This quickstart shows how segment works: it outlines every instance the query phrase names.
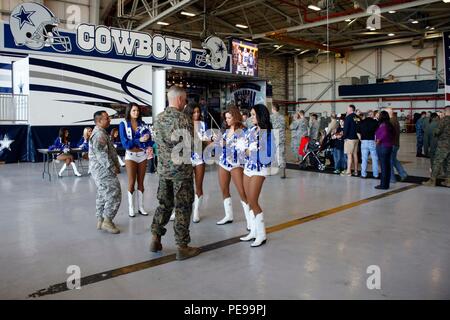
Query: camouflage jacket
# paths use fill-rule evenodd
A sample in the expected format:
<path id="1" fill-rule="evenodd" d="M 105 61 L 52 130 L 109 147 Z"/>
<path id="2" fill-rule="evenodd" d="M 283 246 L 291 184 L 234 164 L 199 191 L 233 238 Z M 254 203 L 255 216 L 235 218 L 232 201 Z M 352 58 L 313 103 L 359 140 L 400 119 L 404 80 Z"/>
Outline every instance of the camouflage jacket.
<path id="1" fill-rule="evenodd" d="M 105 176 L 116 173 L 116 168 L 120 168 L 118 160 L 118 156 L 115 148 L 111 141 L 109 136 L 105 129 L 95 126 L 89 139 L 89 163 L 90 171 L 94 174 L 100 177 Z"/>
<path id="2" fill-rule="evenodd" d="M 278 113 L 274 113 L 270 115 L 270 120 L 272 124 L 273 129 L 277 130 L 278 129 L 279 131 L 280 143 L 284 143 L 285 141 L 285 117 Z"/>
<path id="3" fill-rule="evenodd" d="M 167 107 L 164 111 L 159 114 L 154 126 L 154 131 L 155 140 L 158 146 L 158 162 L 157 171 L 160 176 L 166 179 L 179 180 L 192 178 L 193 171 L 191 161 L 191 153 L 194 147 L 193 134 L 194 130 L 192 121 L 183 113 L 172 107 Z"/>
<path id="4" fill-rule="evenodd" d="M 440 122 L 438 128 L 434 130 L 434 134 L 437 138 L 437 143 L 438 147 L 442 148 L 446 148 L 448 151 L 450 148 L 450 116 L 445 116 Z"/>

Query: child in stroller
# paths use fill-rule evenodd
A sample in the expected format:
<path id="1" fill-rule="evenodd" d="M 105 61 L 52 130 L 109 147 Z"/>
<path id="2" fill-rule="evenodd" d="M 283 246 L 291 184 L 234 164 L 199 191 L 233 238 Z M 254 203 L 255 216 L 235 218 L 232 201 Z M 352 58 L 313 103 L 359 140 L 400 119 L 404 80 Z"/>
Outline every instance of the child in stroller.
<path id="1" fill-rule="evenodd" d="M 332 166 L 333 164 L 333 160 L 331 148 L 331 133 L 327 134 L 322 134 L 321 138 L 317 141 L 312 140 L 307 136 L 301 138 L 300 144 L 298 152 L 301 158 L 299 165 L 301 169 L 306 169 L 308 166 L 308 161 L 310 166 L 321 171 L 324 171 L 326 167 L 326 160 L 329 159 Z"/>

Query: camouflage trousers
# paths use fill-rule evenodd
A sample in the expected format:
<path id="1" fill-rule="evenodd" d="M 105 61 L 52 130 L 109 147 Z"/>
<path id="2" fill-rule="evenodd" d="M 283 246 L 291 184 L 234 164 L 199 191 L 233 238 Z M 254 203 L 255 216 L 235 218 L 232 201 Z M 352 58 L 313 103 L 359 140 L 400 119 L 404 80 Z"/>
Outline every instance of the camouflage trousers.
<path id="1" fill-rule="evenodd" d="M 121 202 L 121 186 L 119 181 L 116 175 L 110 175 L 99 177 L 92 171 L 92 176 L 94 180 L 97 187 L 96 202 L 96 214 L 97 218 L 106 217 L 112 220 L 116 215 L 120 206 Z"/>
<path id="2" fill-rule="evenodd" d="M 175 213 L 174 228 L 175 240 L 177 245 L 187 245 L 190 241 L 189 227 L 192 210 L 192 206 L 194 199 L 194 187 L 192 179 L 175 180 L 160 178 L 157 194 L 157 198 L 159 201 L 159 205 L 156 209 L 151 227 L 152 234 L 162 236 L 167 232 L 165 227 L 169 221 L 173 209 L 175 208 Z"/>
<path id="3" fill-rule="evenodd" d="M 277 147 L 277 157 L 276 157 L 279 169 L 280 168 L 285 168 L 286 166 L 285 149 L 285 143 L 280 143 Z"/>
<path id="4" fill-rule="evenodd" d="M 438 147 L 436 150 L 432 160 L 432 177 L 436 178 L 442 174 L 443 175 L 447 178 L 449 177 L 448 172 L 448 163 L 450 156 L 450 151 L 446 148 L 442 148 Z"/>

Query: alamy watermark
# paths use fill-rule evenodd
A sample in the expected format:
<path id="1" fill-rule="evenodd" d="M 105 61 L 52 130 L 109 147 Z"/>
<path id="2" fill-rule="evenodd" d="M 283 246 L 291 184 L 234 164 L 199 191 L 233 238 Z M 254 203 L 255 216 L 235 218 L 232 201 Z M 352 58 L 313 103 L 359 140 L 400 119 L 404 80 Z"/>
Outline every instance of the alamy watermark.
<path id="1" fill-rule="evenodd" d="M 81 270 L 79 266 L 77 265 L 69 265 L 66 270 L 66 273 L 70 275 L 69 276 L 66 281 L 67 288 L 70 290 L 79 289 L 81 289 Z"/>
<path id="2" fill-rule="evenodd" d="M 381 288 L 381 270 L 379 266 L 377 265 L 371 265 L 367 267 L 366 273 L 371 275 L 367 278 L 366 283 L 366 285 L 369 290 L 377 289 L 380 290 Z"/>

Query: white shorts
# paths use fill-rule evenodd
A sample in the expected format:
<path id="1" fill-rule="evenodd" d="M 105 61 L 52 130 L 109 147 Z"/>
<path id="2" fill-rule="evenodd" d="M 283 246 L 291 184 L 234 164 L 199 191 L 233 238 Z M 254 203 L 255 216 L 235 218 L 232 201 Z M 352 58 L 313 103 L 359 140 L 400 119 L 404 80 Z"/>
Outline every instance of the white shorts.
<path id="1" fill-rule="evenodd" d="M 128 160 L 133 161 L 139 164 L 140 163 L 147 160 L 147 154 L 145 151 L 133 152 L 126 150 L 125 156 L 125 160 Z"/>
<path id="2" fill-rule="evenodd" d="M 191 163 L 193 167 L 197 167 L 196 166 L 206 163 L 202 160 L 204 159 L 197 159 L 193 160 L 191 157 Z"/>
<path id="3" fill-rule="evenodd" d="M 270 168 L 264 168 L 266 167 L 261 168 L 261 171 L 251 170 L 250 170 L 246 168 L 244 170 L 244 174 L 249 177 L 256 176 L 261 176 L 265 177 L 269 175 L 270 175 Z"/>
<path id="4" fill-rule="evenodd" d="M 242 168 L 242 166 L 238 165 L 234 165 L 231 167 L 226 166 L 219 162 L 219 166 L 223 168 L 225 170 L 229 172 L 231 172 L 233 169 L 238 168 Z"/>

